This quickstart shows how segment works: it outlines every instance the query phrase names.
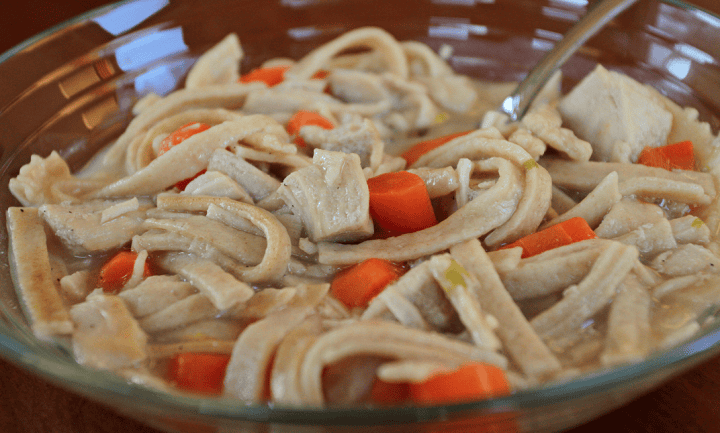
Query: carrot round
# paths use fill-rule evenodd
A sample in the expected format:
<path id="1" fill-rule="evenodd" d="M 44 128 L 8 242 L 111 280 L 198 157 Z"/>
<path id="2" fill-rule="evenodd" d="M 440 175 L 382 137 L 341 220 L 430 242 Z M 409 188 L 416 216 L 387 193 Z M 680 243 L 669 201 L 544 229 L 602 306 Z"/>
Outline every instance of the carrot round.
<path id="1" fill-rule="evenodd" d="M 593 239 L 597 237 L 594 232 L 583 218 L 579 217 L 574 217 L 543 230 L 526 236 L 514 242 L 503 247 L 504 248 L 522 247 L 523 251 L 522 258 L 530 257 L 555 248 L 588 239 Z"/>
<path id="2" fill-rule="evenodd" d="M 290 136 L 296 136 L 295 141 L 294 139 L 295 144 L 301 147 L 305 147 L 306 144 L 302 138 L 297 136 L 301 128 L 308 125 L 314 125 L 330 131 L 334 126 L 332 122 L 323 116 L 317 113 L 308 111 L 300 110 L 294 114 L 287 124 L 286 130 Z"/>
<path id="3" fill-rule="evenodd" d="M 405 152 L 401 154 L 401 157 L 405 159 L 408 167 L 418 160 L 424 154 L 434 149 L 443 145 L 453 139 L 467 134 L 473 131 L 465 131 L 421 142 L 416 144 Z"/>
<path id="4" fill-rule="evenodd" d="M 409 233 L 421 230 L 438 224 L 436 219 L 425 183 L 418 175 L 405 171 L 384 174 L 368 179 L 368 184 L 370 199 L 369 203 L 370 213 L 376 223 L 386 231 L 401 233 Z"/>
<path id="5" fill-rule="evenodd" d="M 435 405 L 477 400 L 486 398 L 506 395 L 510 393 L 510 387 L 503 371 L 494 365 L 479 363 L 468 363 L 454 371 L 435 375 L 423 383 L 410 384 L 409 388 L 411 400 L 415 403 L 423 405 Z"/>
<path id="6" fill-rule="evenodd" d="M 396 405 L 404 403 L 409 400 L 410 392 L 410 386 L 406 383 L 394 383 L 386 382 L 377 378 L 373 383 L 370 393 L 370 401 L 375 404 L 384 406 L 391 405 Z"/>
<path id="7" fill-rule="evenodd" d="M 331 294 L 350 308 L 359 307 L 366 307 L 371 300 L 381 292 L 389 284 L 397 279 L 402 275 L 403 271 L 402 267 L 389 261 L 375 258 L 371 258 L 351 267 L 339 272 L 334 278 L 331 284 Z"/>
<path id="8" fill-rule="evenodd" d="M 206 394 L 220 394 L 223 389 L 223 382 L 226 369 L 230 359 L 230 355 L 224 354 L 192 353 L 180 353 L 171 358 L 168 368 L 168 373 L 170 381 L 175 384 L 178 388 L 189 391 Z"/>
<path id="9" fill-rule="evenodd" d="M 273 67 L 258 68 L 253 70 L 239 78 L 241 83 L 257 82 L 264 82 L 269 87 L 275 86 L 283 81 L 285 72 L 289 69 L 289 66 L 277 66 Z"/>
<path id="10" fill-rule="evenodd" d="M 132 275 L 135 262 L 138 256 L 135 252 L 129 251 L 121 251 L 114 256 L 102 266 L 99 273 L 98 284 L 106 293 L 117 294 L 124 286 Z M 146 261 L 144 271 L 144 276 L 146 277 L 152 274 L 148 264 Z"/>
<path id="11" fill-rule="evenodd" d="M 677 169 L 688 170 L 695 170 L 695 162 L 693 146 L 691 141 L 685 141 L 655 148 L 649 147 L 645 147 L 642 151 L 637 162 L 647 166 L 663 168 L 669 170 Z"/>
<path id="12" fill-rule="evenodd" d="M 158 151 L 158 157 L 169 151 L 173 147 L 179 144 L 188 138 L 200 132 L 202 132 L 210 128 L 210 125 L 197 122 L 191 122 L 177 129 L 164 139 L 162 141 Z"/>

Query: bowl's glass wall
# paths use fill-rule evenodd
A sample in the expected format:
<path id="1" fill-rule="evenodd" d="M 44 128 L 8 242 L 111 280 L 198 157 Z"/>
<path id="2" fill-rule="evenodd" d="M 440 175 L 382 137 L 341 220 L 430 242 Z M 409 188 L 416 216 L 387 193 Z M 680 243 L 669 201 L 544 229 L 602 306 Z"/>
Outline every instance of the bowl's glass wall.
<path id="1" fill-rule="evenodd" d="M 165 93 L 179 86 L 193 59 L 228 33 L 238 32 L 245 52 L 242 67 L 245 71 L 277 56 L 299 58 L 312 48 L 352 28 L 369 25 L 384 27 L 399 39 L 419 39 L 437 50 L 443 43 L 454 47 L 451 63 L 457 70 L 485 80 L 500 81 L 519 80 L 584 12 L 586 2 L 581 0 L 361 0 L 331 0 L 225 1 L 221 2 L 146 0 L 122 2 L 71 22 L 0 57 L 0 185 L 0 200 L 4 207 L 17 204 L 5 186 L 34 152 L 44 156 L 55 148 L 76 170 L 96 151 L 119 135 L 130 119 L 132 104 L 147 91 Z M 102 402 L 159 428 L 189 431 L 214 431 L 199 427 L 210 425 L 245 431 L 299 431 L 299 423 L 310 430 L 375 431 L 469 431 L 470 427 L 491 423 L 497 431 L 554 431 L 586 421 L 628 401 L 668 377 L 719 351 L 717 326 L 706 329 L 702 338 L 651 358 L 644 363 L 566 384 L 518 394 L 505 399 L 438 408 L 364 409 L 305 411 L 239 405 L 233 400 L 210 400 L 170 396 L 128 384 L 115 376 L 77 366 L 66 348 L 36 341 L 30 332 L 9 277 L 7 261 L 7 234 L 0 230 L 0 355 L 61 385 Z M 599 62 L 650 84 L 679 103 L 695 107 L 716 133 L 720 124 L 720 18 L 674 1 L 646 0 L 629 10 L 595 37 L 563 68 L 565 89 L 578 81 Z"/>

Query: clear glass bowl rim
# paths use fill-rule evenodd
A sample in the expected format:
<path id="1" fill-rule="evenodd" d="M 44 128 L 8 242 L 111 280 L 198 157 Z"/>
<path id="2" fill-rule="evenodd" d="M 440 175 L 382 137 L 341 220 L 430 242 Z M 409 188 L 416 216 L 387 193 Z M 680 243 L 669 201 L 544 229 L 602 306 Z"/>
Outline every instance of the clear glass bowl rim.
<path id="1" fill-rule="evenodd" d="M 367 407 L 332 408 L 294 407 L 278 407 L 244 404 L 233 398 L 205 398 L 165 393 L 141 385 L 133 384 L 114 374 L 85 367 L 71 360 L 53 356 L 39 349 L 37 341 L 30 342 L 27 336 L 9 327 L 3 314 L 0 321 L 0 357 L 57 385 L 92 399 L 121 407 L 137 409 L 143 413 L 165 415 L 174 413 L 192 417 L 224 419 L 240 421 L 324 425 L 370 425 L 400 423 L 411 421 L 439 421 L 454 413 L 475 416 L 489 415 L 500 412 L 510 412 L 566 403 L 594 394 L 600 389 L 606 393 L 641 385 L 645 380 L 657 374 L 672 376 L 720 353 L 720 321 L 705 327 L 695 339 L 654 354 L 639 363 L 601 371 L 573 380 L 521 391 L 505 397 L 458 404 L 435 406 L 414 406 L 385 408 Z M 100 15 L 134 0 L 123 0 L 118 2 L 96 8 L 54 26 L 24 41 L 0 55 L 1 64 L 28 47 L 55 33 Z M 699 11 L 720 19 L 720 15 L 681 0 L 657 0 L 691 12 Z"/>

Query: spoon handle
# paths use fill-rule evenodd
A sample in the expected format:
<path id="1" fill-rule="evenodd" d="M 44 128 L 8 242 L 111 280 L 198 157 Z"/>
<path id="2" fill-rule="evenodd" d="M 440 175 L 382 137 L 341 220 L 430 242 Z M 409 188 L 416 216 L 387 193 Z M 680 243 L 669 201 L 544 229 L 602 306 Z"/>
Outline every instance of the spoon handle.
<path id="1" fill-rule="evenodd" d="M 521 82 L 511 95 L 503 101 L 499 110 L 509 116 L 515 122 L 523 117 L 533 100 L 555 71 L 591 37 L 606 24 L 615 17 L 636 2 L 638 0 L 598 0 L 592 7 L 564 36 L 541 60 L 530 72 L 526 78 Z"/>

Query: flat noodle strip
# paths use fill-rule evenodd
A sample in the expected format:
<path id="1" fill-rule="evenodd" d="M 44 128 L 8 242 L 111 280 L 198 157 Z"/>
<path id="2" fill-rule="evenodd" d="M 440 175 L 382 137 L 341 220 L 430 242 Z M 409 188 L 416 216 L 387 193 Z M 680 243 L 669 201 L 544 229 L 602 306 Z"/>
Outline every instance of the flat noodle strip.
<path id="1" fill-rule="evenodd" d="M 578 204 L 558 217 L 541 226 L 540 229 L 544 229 L 551 226 L 575 217 L 581 217 L 587 222 L 590 227 L 595 228 L 599 225 L 605 215 L 609 212 L 613 205 L 622 199 L 622 195 L 619 190 L 618 183 L 618 177 L 616 172 L 612 172 L 601 181 L 596 188 L 592 191 Z"/>
<path id="2" fill-rule="evenodd" d="M 73 332 L 73 324 L 68 311 L 64 305 L 57 288 L 51 269 L 43 220 L 39 217 L 37 208 L 24 208 L 12 207 L 7 209 L 7 222 L 9 237 L 9 243 L 10 269 L 14 282 L 31 323 L 31 327 L 36 337 L 43 340 L 49 340 L 55 335 L 69 334 Z"/>
<path id="3" fill-rule="evenodd" d="M 286 79 L 293 80 L 305 80 L 309 79 L 322 68 L 328 64 L 331 59 L 341 52 L 350 48 L 361 47 L 369 47 L 379 52 L 384 57 L 391 72 L 403 79 L 407 79 L 408 75 L 407 60 L 401 46 L 393 37 L 383 29 L 372 27 L 367 27 L 350 31 L 312 51 L 285 72 Z"/>
<path id="4" fill-rule="evenodd" d="M 151 104 L 152 109 L 145 109 L 131 121 L 125 131 L 110 148 L 102 160 L 104 166 L 111 168 L 124 160 L 127 149 L 133 139 L 146 131 L 159 121 L 184 111 L 194 108 L 215 108 L 236 109 L 242 107 L 248 94 L 263 87 L 261 83 L 252 83 L 246 84 L 235 83 L 227 85 L 209 86 L 198 89 L 183 89 L 176 91 L 161 99 Z"/>
<path id="5" fill-rule="evenodd" d="M 705 194 L 703 187 L 700 185 L 687 182 L 678 182 L 674 180 L 650 177 L 636 177 L 621 182 L 619 186 L 620 191 L 623 196 L 634 195 L 643 197 L 660 198 L 666 199 L 681 203 L 706 205 L 710 203 L 713 198 Z"/>
<path id="6" fill-rule="evenodd" d="M 222 198 L 208 197 L 189 197 L 166 195 L 157 196 L 157 207 L 164 210 L 197 212 L 202 211 L 206 212 L 210 204 L 214 204 L 226 210 L 231 211 L 249 220 L 255 225 L 263 230 L 267 242 L 267 246 L 262 260 L 257 266 L 249 268 L 238 267 L 237 271 L 245 282 L 275 281 L 279 279 L 285 274 L 291 253 L 291 243 L 286 229 L 272 214 L 260 208 L 244 203 Z"/>
<path id="7" fill-rule="evenodd" d="M 489 133 L 497 131 L 493 128 L 485 130 L 479 130 L 452 140 L 442 146 L 424 154 L 414 163 L 412 167 L 442 167 L 455 165 L 460 158 L 467 158 L 471 160 L 485 159 L 491 157 L 498 157 L 509 160 L 517 166 L 524 169 L 525 176 L 523 193 L 510 219 L 486 237 L 485 244 L 492 248 L 506 242 L 511 242 L 531 233 L 537 229 L 550 206 L 552 181 L 547 171 L 535 163 L 534 159 L 520 146 L 501 139 L 487 138 Z"/>
<path id="8" fill-rule="evenodd" d="M 557 248 L 535 256 L 522 260 L 515 268 L 507 270 L 497 270 L 507 290 L 514 300 L 524 300 L 556 293 L 573 284 L 579 283 L 591 269 L 594 262 L 602 251 L 608 247 L 606 242 L 594 240 L 590 240 Z"/>
<path id="9" fill-rule="evenodd" d="M 312 407 L 322 406 L 324 402 L 322 387 L 322 372 L 324 367 L 347 357 L 362 355 L 377 356 L 401 360 L 421 360 L 459 362 L 477 361 L 486 362 L 503 368 L 507 368 L 507 360 L 497 353 L 476 347 L 436 333 L 421 331 L 390 322 L 380 322 L 362 321 L 332 330 L 320 336 L 307 352 L 302 365 L 300 377 L 303 403 Z"/>
<path id="10" fill-rule="evenodd" d="M 237 35 L 231 32 L 222 40 L 198 58 L 188 73 L 185 83 L 185 87 L 189 89 L 206 87 L 212 85 L 218 85 L 236 83 L 240 77 L 239 74 L 239 68 L 240 62 L 243 56 L 243 52 Z"/>
<path id="11" fill-rule="evenodd" d="M 226 310 L 246 301 L 254 295 L 254 290 L 247 284 L 236 279 L 213 262 L 207 260 L 192 258 L 188 258 L 185 263 L 179 265 L 180 269 L 178 273 L 188 280 L 196 287 L 212 302 L 214 306 L 220 310 Z"/>
<path id="12" fill-rule="evenodd" d="M 309 317 L 299 325 L 288 333 L 277 348 L 271 374 L 270 386 L 273 402 L 278 405 L 299 406 L 304 404 L 300 382 L 300 369 L 306 352 L 322 332 L 322 324 L 317 314 Z"/>
<path id="13" fill-rule="evenodd" d="M 546 168 L 552 177 L 554 185 L 582 192 L 590 192 L 609 174 L 614 171 L 618 173 L 618 181 L 621 183 L 632 178 L 643 177 L 657 178 L 671 180 L 678 183 L 693 183 L 701 186 L 705 194 L 714 198 L 716 194 L 713 177 L 708 173 L 680 170 L 669 171 L 661 168 L 651 167 L 639 164 L 599 162 L 574 162 L 552 157 L 545 157 L 540 160 L 541 165 Z"/>
<path id="14" fill-rule="evenodd" d="M 151 333 L 168 330 L 188 325 L 198 321 L 214 317 L 220 313 L 220 312 L 205 295 L 199 293 L 188 296 L 155 313 L 149 315 L 139 320 L 140 327 L 146 332 Z"/>
<path id="15" fill-rule="evenodd" d="M 501 344 L 487 320 L 476 295 L 480 289 L 479 281 L 453 260 L 449 254 L 434 255 L 430 260 L 430 269 L 435 279 L 440 285 L 458 313 L 459 318 L 466 328 L 477 346 L 493 350 L 498 350 Z"/>
<path id="16" fill-rule="evenodd" d="M 621 284 L 611 306 L 608 321 L 608 329 L 605 341 L 605 348 L 600 358 L 602 364 L 609 367 L 628 362 L 636 362 L 642 360 L 646 355 L 650 346 L 651 335 L 650 318 L 652 301 L 647 291 L 634 276 L 629 276 Z"/>
<path id="17" fill-rule="evenodd" d="M 280 142 L 288 142 L 288 137 L 285 129 L 271 118 L 263 115 L 252 115 L 224 122 L 198 134 L 193 135 L 177 145 L 173 147 L 160 158 L 155 159 L 142 169 L 103 188 L 94 194 L 95 197 L 113 197 L 131 195 L 142 195 L 159 193 L 181 181 L 194 176 L 203 169 L 207 168 L 208 162 L 214 150 L 223 149 L 242 140 L 264 141 L 277 141 L 277 146 L 281 146 Z"/>
<path id="18" fill-rule="evenodd" d="M 192 352 L 195 353 L 207 353 L 230 354 L 235 343 L 234 341 L 229 341 L 210 339 L 205 340 L 189 341 L 176 343 L 156 344 L 152 344 L 148 345 L 148 357 L 152 359 L 159 359 L 172 357 L 180 353 Z"/>
<path id="19" fill-rule="evenodd" d="M 347 245 L 323 242 L 318 243 L 319 263 L 338 265 L 356 263 L 371 257 L 382 258 L 394 261 L 407 261 L 442 251 L 459 242 L 479 237 L 501 226 L 514 217 L 513 210 L 518 208 L 519 201 L 529 203 L 525 198 L 527 194 L 518 197 L 519 187 L 523 180 L 516 176 L 520 173 L 511 169 L 498 179 L 497 183 L 435 226 L 416 232 L 385 239 L 366 241 L 356 245 Z M 482 138 L 482 130 L 475 134 L 470 134 L 481 142 L 477 145 L 483 149 L 487 143 L 489 148 L 502 147 L 508 151 L 528 155 L 519 146 L 499 140 L 489 140 Z M 525 175 L 526 189 L 529 182 L 532 191 L 536 189 L 533 185 L 540 182 L 538 175 Z M 546 184 L 547 196 L 545 209 L 541 214 L 541 219 L 550 201 L 550 182 L 548 177 Z M 530 173 L 539 173 L 542 169 L 537 166 L 538 170 L 532 169 Z M 528 177 L 538 181 L 529 181 Z M 533 229 L 537 228 L 538 222 Z"/>
<path id="20" fill-rule="evenodd" d="M 636 248 L 614 242 L 601 253 L 588 275 L 579 284 L 568 289 L 564 298 L 552 307 L 538 315 L 531 321 L 531 325 L 552 350 L 561 351 L 568 347 L 581 337 L 580 332 L 582 323 L 603 308 L 615 294 L 617 287 L 620 283 L 634 267 L 639 254 Z"/>
<path id="21" fill-rule="evenodd" d="M 287 307 L 280 312 L 269 315 L 261 320 L 247 327 L 235 344 L 227 369 L 224 381 L 225 393 L 246 401 L 255 402 L 261 402 L 266 373 L 270 359 L 285 336 L 309 315 L 326 294 L 329 288 L 329 284 L 297 288 L 299 293 Z"/>
<path id="22" fill-rule="evenodd" d="M 194 122 L 204 123 L 213 126 L 224 122 L 241 118 L 243 114 L 222 109 L 202 109 L 190 109 L 164 119 L 160 121 L 151 128 L 145 133 L 137 136 L 131 143 L 126 151 L 125 166 L 127 173 L 131 174 L 149 165 L 152 160 L 156 158 L 157 153 L 153 146 L 153 142 L 157 137 L 166 135 L 189 123 Z"/>
<path id="23" fill-rule="evenodd" d="M 481 282 L 480 289 L 473 292 L 487 313 L 493 315 L 500 325 L 495 331 L 503 344 L 503 348 L 526 375 L 535 378 L 546 378 L 556 375 L 560 370 L 560 363 L 536 333 L 504 287 L 488 255 L 484 250 L 478 240 L 470 240 L 454 246 L 450 248 L 451 255 Z"/>

